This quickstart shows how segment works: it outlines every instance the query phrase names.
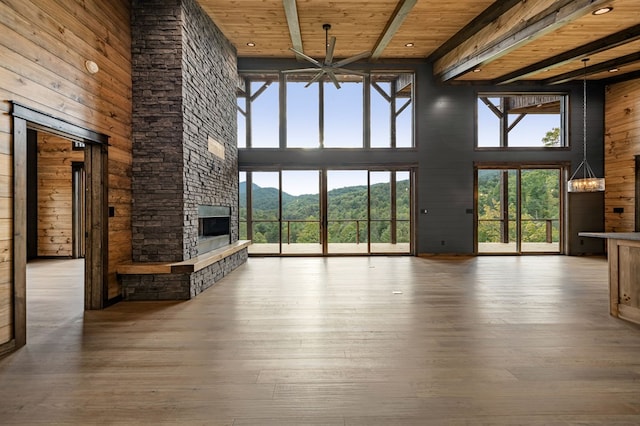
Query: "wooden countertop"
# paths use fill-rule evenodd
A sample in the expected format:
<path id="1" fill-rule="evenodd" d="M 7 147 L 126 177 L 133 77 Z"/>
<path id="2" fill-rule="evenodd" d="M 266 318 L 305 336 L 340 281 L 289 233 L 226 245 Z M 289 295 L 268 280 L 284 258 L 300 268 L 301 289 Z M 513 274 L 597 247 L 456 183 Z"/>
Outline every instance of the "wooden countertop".
<path id="1" fill-rule="evenodd" d="M 611 239 L 627 240 L 636 241 L 640 241 L 640 232 L 581 232 L 577 235 L 584 237 L 604 238 Z"/>

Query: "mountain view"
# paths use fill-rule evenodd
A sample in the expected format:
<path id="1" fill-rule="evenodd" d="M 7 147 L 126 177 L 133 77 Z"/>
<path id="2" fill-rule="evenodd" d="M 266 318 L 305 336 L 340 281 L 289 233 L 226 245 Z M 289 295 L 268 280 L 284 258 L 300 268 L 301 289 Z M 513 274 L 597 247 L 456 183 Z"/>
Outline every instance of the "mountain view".
<path id="1" fill-rule="evenodd" d="M 549 225 L 553 243 L 559 241 L 559 187 L 558 170 L 538 169 L 521 170 L 520 194 L 521 202 L 521 229 L 523 242 L 546 242 Z M 501 242 L 501 213 L 502 171 L 498 170 L 480 170 L 478 180 L 478 242 Z M 507 179 L 508 191 L 507 210 L 510 223 L 509 230 L 509 241 L 517 241 L 517 170 L 509 170 Z"/>
<path id="2" fill-rule="evenodd" d="M 330 243 L 366 243 L 368 234 L 367 208 L 370 203 L 371 243 L 391 243 L 391 187 L 389 183 L 378 183 L 370 186 L 371 201 L 367 204 L 367 185 L 353 186 L 331 190 L 328 194 L 328 234 Z M 320 243 L 319 213 L 319 194 L 292 195 L 282 192 L 282 233 L 283 243 Z M 278 188 L 265 188 L 252 184 L 253 228 L 253 243 L 278 243 Z M 397 242 L 409 242 L 410 234 L 410 202 L 409 179 L 396 182 Z M 241 238 L 247 238 L 246 231 L 247 208 L 246 203 L 246 182 L 240 182 L 240 202 Z"/>

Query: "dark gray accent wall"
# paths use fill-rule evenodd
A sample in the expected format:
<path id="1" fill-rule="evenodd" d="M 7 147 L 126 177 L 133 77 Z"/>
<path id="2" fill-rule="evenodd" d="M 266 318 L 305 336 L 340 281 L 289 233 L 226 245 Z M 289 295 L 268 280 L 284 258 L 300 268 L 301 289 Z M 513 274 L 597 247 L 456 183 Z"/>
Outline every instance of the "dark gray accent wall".
<path id="1" fill-rule="evenodd" d="M 426 66 L 418 71 L 416 119 L 418 136 L 417 142 L 419 151 L 418 184 L 418 228 L 417 253 L 448 253 L 465 254 L 473 252 L 473 216 L 465 211 L 474 207 L 473 192 L 473 185 L 475 90 L 465 86 L 440 86 L 433 84 L 430 78 L 431 68 Z"/>
<path id="2" fill-rule="evenodd" d="M 474 213 L 467 213 L 475 208 L 474 193 L 474 163 L 571 163 L 570 175 L 583 159 L 583 101 L 582 82 L 555 86 L 543 86 L 535 84 L 522 84 L 502 86 L 445 86 L 433 82 L 431 68 L 427 65 L 423 71 L 418 71 L 417 118 L 419 159 L 418 176 L 418 209 L 427 209 L 427 214 L 418 214 L 418 253 L 440 253 L 469 254 L 474 252 Z M 478 93 L 508 93 L 510 91 L 569 93 L 569 149 L 476 150 L 475 143 L 476 98 Z M 604 153 L 603 149 L 604 131 L 604 86 L 591 82 L 588 86 L 588 138 L 588 159 L 596 174 L 603 176 Z M 595 254 L 594 248 L 579 244 L 577 232 L 590 230 L 594 224 L 593 220 L 581 222 L 581 226 L 570 222 L 577 217 L 571 209 L 576 207 L 567 201 L 567 226 L 566 231 L 567 245 L 572 248 L 570 254 Z M 604 206 L 599 197 L 591 197 L 581 204 L 582 211 L 604 212 Z M 582 224 L 590 229 L 581 229 Z"/>
<path id="3" fill-rule="evenodd" d="M 232 208 L 232 243 L 238 239 L 237 209 L 238 203 L 238 180 L 236 136 L 236 53 L 234 48 L 194 0 L 133 0 L 132 5 L 133 130 L 133 188 L 132 227 L 133 260 L 137 262 L 175 262 L 192 258 L 197 253 L 197 205 L 202 204 L 224 205 Z M 224 148 L 224 159 L 208 151 L 209 138 Z"/>
<path id="4" fill-rule="evenodd" d="M 412 164 L 417 170 L 417 199 L 414 206 L 417 210 L 417 254 L 470 254 L 474 252 L 474 163 L 492 163 L 571 163 L 571 173 L 582 160 L 582 82 L 547 87 L 536 84 L 518 84 L 502 86 L 442 85 L 433 80 L 431 66 L 427 62 L 405 61 L 396 63 L 366 64 L 369 68 L 412 70 L 416 72 L 415 91 L 416 150 L 389 152 L 380 155 L 363 150 L 360 155 L 352 149 L 341 156 L 338 152 L 319 153 L 307 150 L 239 150 L 239 169 L 299 168 L 301 163 L 311 166 L 367 167 L 381 160 L 390 166 Z M 569 93 L 569 131 L 570 147 L 566 149 L 541 149 L 501 151 L 493 150 L 476 150 L 475 143 L 476 97 L 479 92 L 507 93 L 512 91 Z M 604 160 L 603 150 L 604 122 L 604 89 L 602 85 L 590 82 L 588 89 L 588 159 L 595 172 L 602 177 Z M 295 67 L 291 61 L 240 59 L 238 67 L 241 71 L 285 69 Z M 574 248 L 570 254 L 581 254 L 577 232 L 588 231 L 567 223 L 567 246 Z M 605 208 L 597 197 L 592 197 L 580 208 L 600 213 Z M 567 221 L 572 220 L 572 212 L 567 210 Z M 583 253 L 593 253 L 591 247 Z M 566 209 L 573 208 L 569 202 Z"/>

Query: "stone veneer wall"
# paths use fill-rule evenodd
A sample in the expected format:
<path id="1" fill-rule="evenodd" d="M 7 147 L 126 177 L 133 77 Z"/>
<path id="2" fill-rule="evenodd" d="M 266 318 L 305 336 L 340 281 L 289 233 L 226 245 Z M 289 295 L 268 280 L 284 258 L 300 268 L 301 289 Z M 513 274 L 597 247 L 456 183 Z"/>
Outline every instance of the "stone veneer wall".
<path id="1" fill-rule="evenodd" d="M 183 197 L 183 159 L 182 56 L 182 17 L 180 0 L 133 0 L 132 5 L 131 29 L 132 33 L 132 113 L 133 145 L 132 186 L 133 197 L 132 210 L 132 254 L 134 262 L 175 262 L 183 260 Z"/>
<path id="2" fill-rule="evenodd" d="M 177 262 L 193 258 L 197 252 L 198 227 L 197 206 L 205 204 L 231 207 L 231 242 L 238 241 L 238 192 L 236 90 L 237 70 L 235 49 L 200 7 L 195 0 L 132 0 L 133 147 L 133 175 L 132 238 L 134 262 Z M 187 294 L 193 296 L 213 284 L 220 275 L 217 271 L 226 271 L 238 261 L 221 261 L 222 265 L 215 264 L 204 270 L 187 276 L 183 274 L 127 276 L 122 278 L 125 297 L 146 294 L 150 299 L 183 298 Z M 224 159 L 210 152 L 208 146 L 210 138 L 224 147 Z M 237 259 L 247 258 L 241 252 Z"/>
<path id="3" fill-rule="evenodd" d="M 121 277 L 125 298 L 129 300 L 186 300 L 194 297 L 217 282 L 223 277 L 247 261 L 248 254 L 246 249 L 225 258 L 209 267 L 191 274 L 167 274 L 145 275 L 125 275 Z"/>
<path id="4" fill-rule="evenodd" d="M 184 234 L 183 249 L 186 260 L 197 254 L 198 226 L 197 205 L 221 205 L 231 208 L 231 243 L 237 241 L 239 232 L 238 215 L 238 190 L 237 113 L 236 89 L 237 85 L 237 62 L 235 49 L 215 26 L 194 0 L 183 0 L 183 81 L 183 159 L 185 164 L 183 177 L 184 209 Z M 208 152 L 208 138 L 224 145 L 224 160 Z"/>

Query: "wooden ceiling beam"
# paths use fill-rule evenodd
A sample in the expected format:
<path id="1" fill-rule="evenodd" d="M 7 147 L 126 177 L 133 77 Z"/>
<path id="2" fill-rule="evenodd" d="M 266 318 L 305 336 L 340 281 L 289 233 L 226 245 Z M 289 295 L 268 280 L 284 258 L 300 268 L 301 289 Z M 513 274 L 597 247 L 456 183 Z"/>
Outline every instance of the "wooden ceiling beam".
<path id="1" fill-rule="evenodd" d="M 454 79 L 476 68 L 487 64 L 520 47 L 569 23 L 593 11 L 611 0 L 560 0 L 551 2 L 546 9 L 525 21 L 517 21 L 512 28 L 501 36 L 493 39 L 484 40 L 477 34 L 468 40 L 467 44 L 471 46 L 476 45 L 480 47 L 467 54 L 459 55 L 451 53 L 440 59 L 434 65 L 434 70 L 439 79 L 444 82 Z M 500 19 L 496 19 L 484 29 L 483 35 L 494 33 L 499 33 L 498 29 L 505 23 Z M 521 7 L 527 4 L 522 3 Z"/>
<path id="2" fill-rule="evenodd" d="M 293 48 L 301 52 L 304 52 L 299 22 L 296 0 L 283 0 L 283 5 L 289 30 L 291 40 Z"/>
<path id="3" fill-rule="evenodd" d="M 488 25 L 504 14 L 508 10 L 523 0 L 506 0 L 494 2 L 464 27 L 429 55 L 427 60 L 433 62 L 443 57 L 464 42 L 472 37 Z"/>
<path id="4" fill-rule="evenodd" d="M 605 71 L 633 63 L 640 62 L 640 52 L 634 53 L 617 58 L 573 71 L 558 75 L 542 81 L 543 84 L 550 85 L 565 83 L 569 81 Z"/>
<path id="5" fill-rule="evenodd" d="M 492 84 L 497 85 L 506 84 L 514 82 L 546 70 L 552 69 L 583 57 L 590 56 L 640 39 L 640 24 L 628 28 L 616 33 L 552 57 L 520 69 L 493 80 Z"/>
<path id="6" fill-rule="evenodd" d="M 400 0 L 397 5 L 395 11 L 387 22 L 385 28 L 378 39 L 373 49 L 370 59 L 375 61 L 380 58 L 383 52 L 410 12 L 418 1 L 416 0 Z"/>

